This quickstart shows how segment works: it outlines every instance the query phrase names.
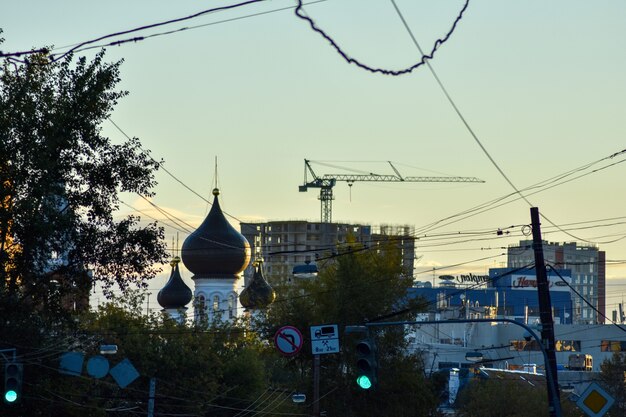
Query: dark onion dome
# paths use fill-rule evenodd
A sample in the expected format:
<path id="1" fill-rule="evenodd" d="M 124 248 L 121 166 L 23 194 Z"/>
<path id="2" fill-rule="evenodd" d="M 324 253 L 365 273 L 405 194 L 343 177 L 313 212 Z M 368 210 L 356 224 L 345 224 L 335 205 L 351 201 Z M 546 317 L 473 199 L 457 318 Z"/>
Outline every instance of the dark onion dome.
<path id="1" fill-rule="evenodd" d="M 193 273 L 195 278 L 236 278 L 248 266 L 250 259 L 250 246 L 246 238 L 233 227 L 226 219 L 220 207 L 218 199 L 219 191 L 216 187 L 213 191 L 214 199 L 211 210 L 201 225 L 190 235 L 184 241 L 181 254 L 183 262 L 187 269 Z"/>
<path id="2" fill-rule="evenodd" d="M 181 309 L 192 300 L 192 291 L 184 282 L 181 277 L 178 265 L 180 261 L 180 257 L 175 257 L 170 264 L 172 267 L 172 271 L 169 279 L 165 286 L 160 290 L 157 296 L 158 303 L 165 309 Z"/>
<path id="3" fill-rule="evenodd" d="M 254 274 L 248 286 L 243 290 L 239 296 L 240 304 L 247 310 L 264 308 L 273 302 L 276 296 L 275 292 L 265 279 L 263 275 L 262 262 L 261 260 L 255 262 L 254 267 Z"/>

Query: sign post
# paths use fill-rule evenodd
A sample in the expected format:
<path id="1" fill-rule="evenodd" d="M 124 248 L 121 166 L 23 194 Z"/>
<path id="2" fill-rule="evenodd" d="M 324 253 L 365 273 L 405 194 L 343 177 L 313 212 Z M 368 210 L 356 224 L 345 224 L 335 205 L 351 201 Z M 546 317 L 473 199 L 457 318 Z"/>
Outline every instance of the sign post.
<path id="1" fill-rule="evenodd" d="M 339 351 L 338 325 L 332 324 L 333 325 L 310 326 L 311 342 L 311 346 L 313 357 L 314 391 L 313 406 L 313 417 L 320 417 L 320 406 L 319 402 L 320 398 L 319 390 L 320 378 L 320 355 L 323 354 L 338 353 Z"/>

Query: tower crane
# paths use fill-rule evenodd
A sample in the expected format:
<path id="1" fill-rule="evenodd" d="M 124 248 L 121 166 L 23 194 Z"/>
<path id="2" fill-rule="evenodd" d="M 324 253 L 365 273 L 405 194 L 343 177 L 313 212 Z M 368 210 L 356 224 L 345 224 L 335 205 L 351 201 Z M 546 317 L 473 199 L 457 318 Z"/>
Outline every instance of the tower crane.
<path id="1" fill-rule="evenodd" d="M 311 166 L 311 160 L 304 159 L 304 184 L 298 187 L 300 192 L 307 192 L 309 188 L 320 188 L 320 194 L 318 198 L 321 203 L 321 223 L 332 223 L 332 212 L 333 188 L 338 181 L 345 181 L 350 187 L 355 182 L 461 182 L 484 183 L 485 181 L 475 177 L 443 176 L 409 176 L 403 177 L 391 162 L 387 161 L 393 170 L 395 174 L 387 174 L 381 175 L 373 173 L 365 174 L 325 174 L 318 176 Z M 308 173 L 312 178 L 310 182 L 308 179 Z"/>

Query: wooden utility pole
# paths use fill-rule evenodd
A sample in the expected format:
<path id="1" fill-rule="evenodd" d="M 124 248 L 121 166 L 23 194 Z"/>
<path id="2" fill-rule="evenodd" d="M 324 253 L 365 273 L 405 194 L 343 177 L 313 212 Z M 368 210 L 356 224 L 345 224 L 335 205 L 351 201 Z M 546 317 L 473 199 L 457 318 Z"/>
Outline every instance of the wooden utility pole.
<path id="1" fill-rule="evenodd" d="M 531 207 L 531 219 L 535 265 L 541 326 L 541 338 L 548 358 L 546 373 L 548 389 L 548 398 L 550 417 L 557 417 L 561 415 L 560 408 L 560 398 L 558 386 L 558 382 L 557 365 L 555 351 L 554 325 L 549 287 L 549 283 L 546 270 L 541 235 L 539 210 L 535 207 Z"/>
<path id="2" fill-rule="evenodd" d="M 314 385 L 313 390 L 314 388 L 313 403 L 313 417 L 320 417 L 320 403 L 319 405 L 320 397 L 320 354 L 313 354 L 313 367 L 314 379 L 313 383 Z"/>

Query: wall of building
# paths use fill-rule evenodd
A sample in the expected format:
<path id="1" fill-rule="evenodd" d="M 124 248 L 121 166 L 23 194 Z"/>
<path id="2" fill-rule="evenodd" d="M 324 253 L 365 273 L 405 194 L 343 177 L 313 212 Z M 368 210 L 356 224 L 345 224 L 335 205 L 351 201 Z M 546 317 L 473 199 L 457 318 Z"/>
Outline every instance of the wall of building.
<path id="1" fill-rule="evenodd" d="M 572 284 L 573 288 L 592 304 L 593 308 L 589 306 L 579 297 L 573 297 L 574 311 L 574 322 L 591 324 L 604 323 L 603 316 L 597 314 L 596 309 L 605 314 L 606 281 L 605 270 L 605 253 L 599 250 L 598 246 L 578 243 L 557 243 L 543 241 L 543 250 L 546 263 L 560 269 L 567 269 L 571 271 Z M 534 264 L 534 253 L 531 240 L 525 240 L 516 245 L 509 246 L 507 253 L 507 266 L 512 269 Z"/>

